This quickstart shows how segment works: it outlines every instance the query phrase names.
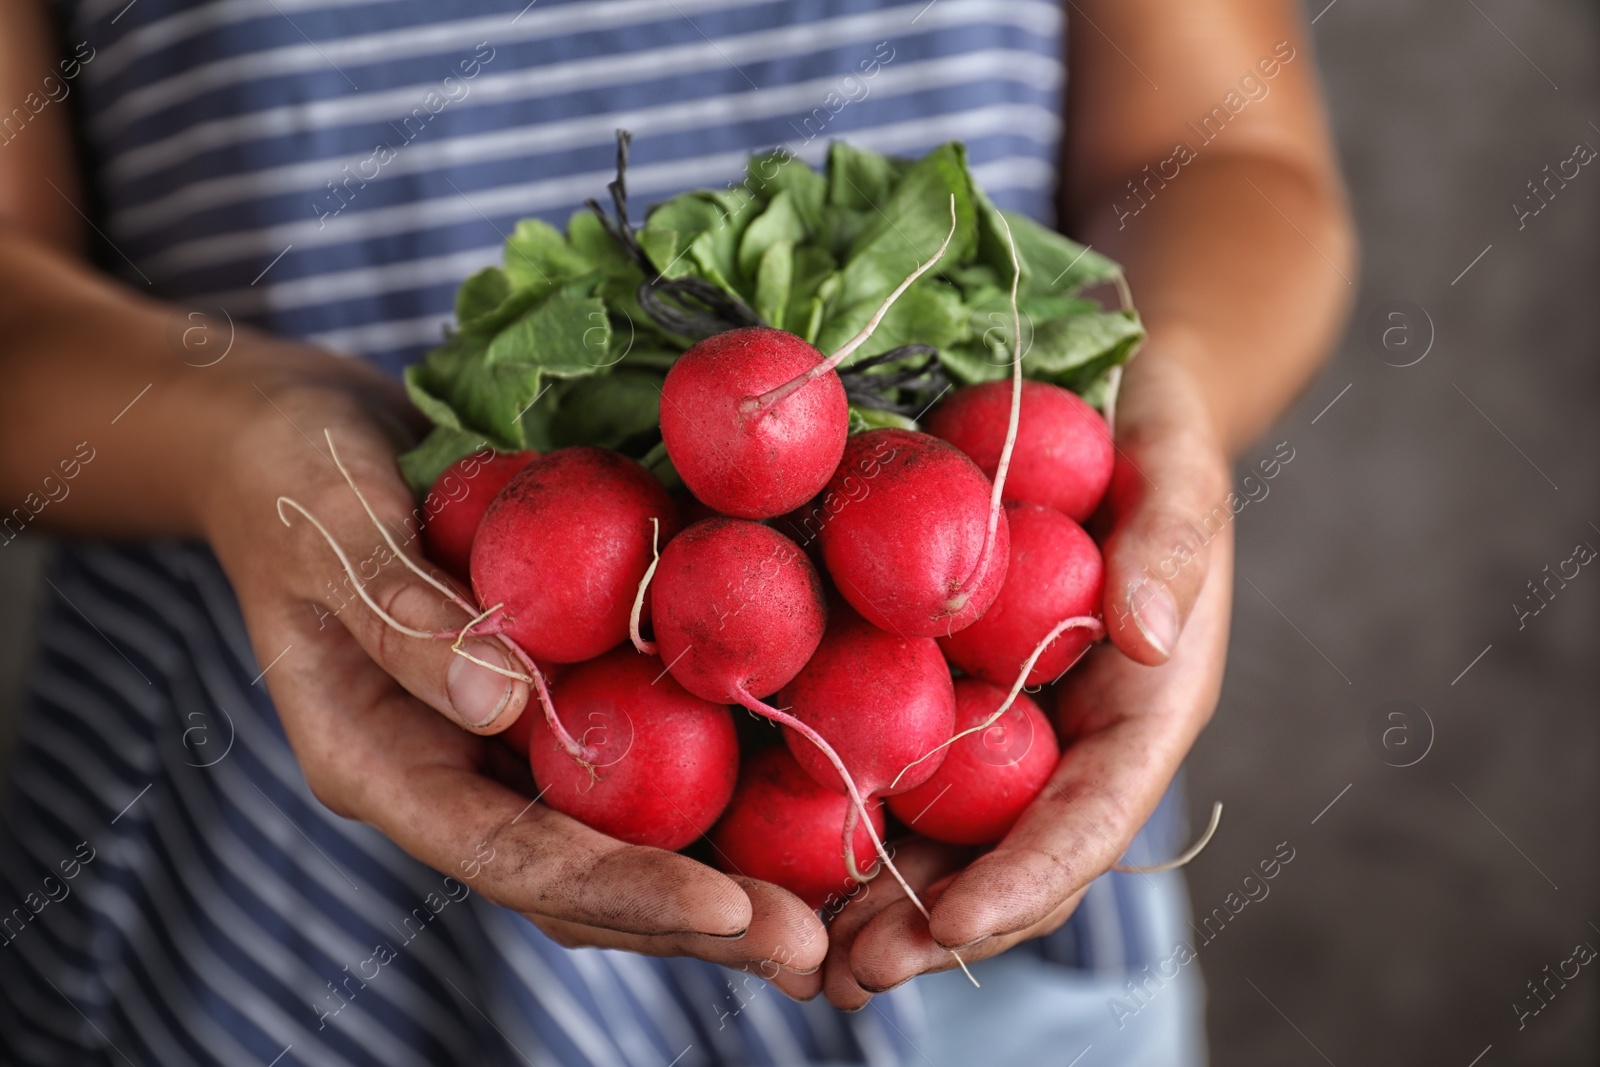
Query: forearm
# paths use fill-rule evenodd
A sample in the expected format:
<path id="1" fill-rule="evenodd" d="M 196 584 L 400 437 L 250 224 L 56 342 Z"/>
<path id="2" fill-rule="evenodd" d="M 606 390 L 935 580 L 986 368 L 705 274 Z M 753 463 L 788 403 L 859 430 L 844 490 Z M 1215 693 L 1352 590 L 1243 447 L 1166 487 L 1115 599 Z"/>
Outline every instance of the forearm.
<path id="1" fill-rule="evenodd" d="M 1271 156 L 1242 153 L 1199 158 L 1145 200 L 1126 202 L 1105 197 L 1102 209 L 1086 213 L 1083 238 L 1124 264 L 1156 358 L 1175 360 L 1193 372 L 1220 441 L 1231 455 L 1263 431 L 1301 388 L 1333 345 L 1354 290 L 1355 241 L 1336 180 Z"/>
<path id="2" fill-rule="evenodd" d="M 204 338 L 183 332 L 192 326 L 180 310 L 143 297 L 58 251 L 11 231 L 0 235 L 0 374 L 0 543 L 26 529 L 109 536 L 202 535 L 202 507 L 232 437 L 292 380 L 352 383 L 367 377 L 346 362 L 238 329 L 223 359 L 229 332 L 224 322 Z"/>
<path id="3" fill-rule="evenodd" d="M 1322 104 L 1308 30 L 1294 0 L 1076 0 L 1069 6 L 1071 88 L 1064 153 L 1063 217 L 1070 231 L 1123 263 L 1150 336 L 1144 351 L 1127 370 L 1127 385 L 1160 376 L 1175 390 L 1187 376 L 1218 441 L 1231 455 L 1264 429 L 1292 398 L 1328 352 L 1354 290 L 1355 243 Z"/>

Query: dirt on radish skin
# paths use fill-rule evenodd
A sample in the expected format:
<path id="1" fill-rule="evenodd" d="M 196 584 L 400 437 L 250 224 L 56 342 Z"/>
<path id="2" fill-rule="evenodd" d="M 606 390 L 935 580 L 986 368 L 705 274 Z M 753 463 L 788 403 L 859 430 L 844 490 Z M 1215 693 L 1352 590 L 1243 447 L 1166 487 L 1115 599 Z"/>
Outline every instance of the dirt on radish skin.
<path id="1" fill-rule="evenodd" d="M 505 605 L 496 616 L 504 633 L 535 659 L 571 664 L 594 658 L 628 639 L 630 615 L 637 588 L 652 559 L 652 517 L 660 521 L 660 539 L 667 542 L 677 530 L 677 508 L 659 482 L 637 462 L 616 452 L 592 447 L 558 449 L 533 461 L 516 474 L 488 508 L 474 542 L 471 563 L 472 586 L 481 606 Z"/>
<path id="2" fill-rule="evenodd" d="M 842 833 L 851 802 L 843 793 L 823 788 L 801 768 L 789 751 L 780 746 L 761 751 L 747 760 L 733 797 L 711 836 L 721 870 L 771 882 L 796 894 L 812 909 L 822 908 L 832 897 L 844 898 L 856 885 L 844 866 Z M 851 842 L 858 870 L 869 871 L 876 855 L 865 824 L 858 823 Z M 868 806 L 874 828 L 882 835 L 884 825 L 881 802 L 871 801 Z"/>
<path id="3" fill-rule="evenodd" d="M 594 755 L 592 771 L 564 751 L 540 714 L 523 714 L 530 722 L 529 764 L 545 804 L 603 833 L 629 843 L 674 850 L 684 847 L 711 828 L 726 806 L 738 778 L 739 756 L 736 732 L 729 708 L 691 695 L 667 675 L 660 659 L 623 647 L 566 671 L 552 689 L 552 698 L 563 727 Z"/>
<path id="4" fill-rule="evenodd" d="M 425 521 L 421 533 L 426 555 L 464 584 L 470 582 L 470 559 L 471 547 L 481 520 L 494 498 L 513 476 L 537 456 L 534 451 L 512 453 L 470 454 L 450 465 L 435 481 L 424 503 Z"/>
<path id="5" fill-rule="evenodd" d="M 818 733 L 834 748 L 864 798 L 883 794 L 906 766 L 936 749 L 953 735 L 955 700 L 950 671 L 934 639 L 903 637 L 877 629 L 843 604 L 835 604 L 821 643 L 800 673 L 780 691 L 776 702 Z M 812 742 L 786 727 L 785 738 L 798 763 L 820 783 L 841 793 L 846 791 L 836 771 Z M 933 773 L 942 759 L 942 750 L 919 763 L 894 786 L 898 792 L 910 789 Z"/>
<path id="6" fill-rule="evenodd" d="M 1059 762 L 1060 749 L 1051 725 L 1039 707 L 1021 693 L 1003 716 L 987 729 L 957 739 L 934 774 L 916 787 L 887 799 L 890 810 L 918 834 L 953 844 L 979 845 L 997 842 L 1008 832 L 1022 812 L 1042 790 Z M 982 724 L 1002 705 L 1008 691 L 976 679 L 959 679 L 955 684 L 957 733 Z"/>
<path id="7" fill-rule="evenodd" d="M 1018 431 L 1005 486 L 1005 499 L 1027 501 L 1049 507 L 1081 523 L 1093 513 L 1106 493 L 1113 472 L 1114 450 L 1110 431 L 1100 413 L 1071 391 L 1047 382 L 1023 381 Z M 929 415 L 924 424 L 926 431 L 951 443 L 974 461 L 987 477 L 994 478 L 1007 432 L 1011 401 L 1011 384 L 1002 380 L 958 389 Z"/>
<path id="8" fill-rule="evenodd" d="M 848 431 L 848 402 L 836 373 L 825 374 L 769 408 L 750 410 L 753 399 L 787 383 L 824 361 L 821 353 L 797 336 L 765 326 L 724 331 L 696 344 L 674 362 L 663 385 L 660 410 L 663 439 L 675 469 L 696 498 L 720 514 L 752 519 L 767 518 L 789 512 L 817 494 L 838 465 Z"/>
<path id="9" fill-rule="evenodd" d="M 827 487 L 846 503 L 821 526 L 819 537 L 826 566 L 844 598 L 867 619 L 882 629 L 921 638 L 955 633 L 976 621 L 1000 593 L 1009 556 L 1009 537 L 1004 514 L 999 515 L 995 541 L 981 574 L 974 573 L 983 557 L 991 511 L 992 483 L 962 452 L 932 435 L 898 429 L 876 429 L 850 436 L 839 470 Z"/>
<path id="10" fill-rule="evenodd" d="M 1098 615 L 1103 593 L 1104 574 L 1101 553 L 1091 538 L 1077 523 L 1052 509 L 1014 500 L 1005 505 L 1010 531 L 1010 560 L 1004 586 L 984 616 L 965 629 L 938 641 L 948 659 L 968 674 L 1009 688 L 1036 647 L 1065 618 Z M 1067 670 L 1093 641 L 1091 630 L 1074 628 L 1061 633 L 1037 659 L 1024 684 L 1036 685 L 1051 681 Z"/>
<path id="11" fill-rule="evenodd" d="M 823 635 L 828 617 L 821 577 L 794 542 L 767 526 L 749 520 L 713 518 L 689 526 L 665 547 L 649 589 L 658 651 L 674 677 L 691 693 L 723 703 L 743 703 L 742 697 L 765 697 L 789 682 L 811 657 Z"/>

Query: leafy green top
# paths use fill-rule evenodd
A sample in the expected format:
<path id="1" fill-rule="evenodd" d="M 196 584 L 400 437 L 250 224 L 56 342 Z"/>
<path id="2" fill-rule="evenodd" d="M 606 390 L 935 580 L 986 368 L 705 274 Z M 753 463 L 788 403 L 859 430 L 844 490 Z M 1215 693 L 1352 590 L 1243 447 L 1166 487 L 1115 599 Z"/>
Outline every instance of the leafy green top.
<path id="1" fill-rule="evenodd" d="M 1009 371 L 1011 259 L 994 206 L 973 182 L 961 144 L 947 143 L 917 161 L 882 156 L 835 142 L 821 174 L 782 149 L 750 160 L 745 181 L 729 188 L 685 193 L 655 207 L 635 236 L 645 262 L 662 279 L 699 278 L 736 297 L 766 322 L 801 336 L 827 354 L 862 328 L 885 296 L 938 247 L 948 230 L 950 197 L 955 196 L 958 229 L 944 260 L 902 296 L 850 365 L 911 345 L 930 346 L 955 384 L 999 379 Z M 537 219 L 522 220 L 506 243 L 503 267 L 488 267 L 465 280 L 456 297 L 457 328 L 405 374 L 408 393 L 436 425 L 424 442 L 401 458 L 402 471 L 420 497 L 449 463 L 486 445 L 506 451 L 588 444 L 659 456 L 659 388 L 667 368 L 696 339 L 675 334 L 647 314 L 637 298 L 646 270 L 595 212 L 579 211 L 563 233 Z M 1022 216 L 1006 213 L 1023 267 L 1019 293 L 1026 376 L 1058 383 L 1101 403 L 1109 371 L 1129 357 L 1144 335 L 1136 312 L 1104 308 L 1082 291 L 1118 278 L 1116 263 Z M 884 375 L 886 391 L 911 378 L 905 360 L 892 356 L 863 373 Z M 916 425 L 902 415 L 859 405 L 857 425 Z"/>

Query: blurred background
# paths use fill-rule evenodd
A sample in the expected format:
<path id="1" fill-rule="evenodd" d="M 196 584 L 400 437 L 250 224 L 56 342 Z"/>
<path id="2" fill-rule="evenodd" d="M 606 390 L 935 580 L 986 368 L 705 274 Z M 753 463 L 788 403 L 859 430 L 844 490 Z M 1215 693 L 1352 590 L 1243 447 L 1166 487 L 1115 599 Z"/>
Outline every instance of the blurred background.
<path id="1" fill-rule="evenodd" d="M 1307 8 L 1365 249 L 1357 309 L 1337 354 L 1284 420 L 1240 457 L 1250 465 L 1286 441 L 1295 456 L 1240 515 L 1234 638 L 1221 708 L 1189 760 L 1190 808 L 1202 815 L 1216 798 L 1228 806 L 1220 833 L 1188 872 L 1196 920 L 1215 910 L 1283 842 L 1295 851 L 1264 897 L 1243 907 L 1198 952 L 1208 984 L 1213 1063 L 1236 1064 L 1592 1064 L 1600 1061 L 1600 965 L 1543 985 L 1583 944 L 1600 945 L 1600 567 L 1579 562 L 1600 548 L 1600 169 L 1584 165 L 1534 216 L 1527 184 L 1574 165 L 1576 145 L 1600 146 L 1600 9 L 1576 0 L 1529 5 L 1502 0 L 1314 0 Z M 28 536 L 0 549 L 0 768 L 6 765 L 31 639 L 47 545 Z"/>

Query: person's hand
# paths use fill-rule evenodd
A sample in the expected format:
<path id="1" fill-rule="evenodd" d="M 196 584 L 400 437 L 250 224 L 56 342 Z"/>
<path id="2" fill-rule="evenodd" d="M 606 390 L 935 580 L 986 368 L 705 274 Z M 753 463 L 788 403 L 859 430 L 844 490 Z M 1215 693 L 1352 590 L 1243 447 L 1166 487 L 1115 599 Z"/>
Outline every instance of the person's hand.
<path id="1" fill-rule="evenodd" d="M 834 1005 L 850 1009 L 918 974 L 956 967 L 951 947 L 969 964 L 1056 929 L 1069 917 L 1089 883 L 1117 862 L 1156 806 L 1218 700 L 1226 649 L 1232 581 L 1232 514 L 1228 502 L 1228 466 L 1195 382 L 1183 365 L 1151 351 L 1129 366 L 1117 411 L 1117 463 L 1110 498 L 1100 517 L 1106 576 L 1104 612 L 1111 643 L 1096 647 L 1057 688 L 1056 719 L 1064 754 L 1051 781 L 1002 842 L 964 867 L 968 852 L 917 842 L 900 845 L 901 867 L 932 910 L 929 923 L 891 881 L 880 878 L 834 920 L 823 988 Z"/>
<path id="2" fill-rule="evenodd" d="M 277 499 L 290 496 L 321 521 L 364 576 L 367 593 L 392 617 L 420 631 L 457 631 L 469 621 L 464 612 L 394 559 L 329 456 L 324 429 L 372 507 L 412 558 L 420 561 L 413 499 L 396 472 L 395 452 L 409 443 L 408 406 L 395 386 L 380 375 L 317 353 L 290 352 L 287 370 L 266 381 L 254 414 L 229 440 L 203 497 L 205 532 L 235 587 L 264 677 L 312 793 L 336 814 L 372 824 L 419 860 L 470 885 L 487 899 L 521 912 L 561 945 L 621 948 L 653 955 L 686 955 L 758 971 L 792 996 L 813 996 L 821 982 L 815 972 L 827 949 L 820 921 L 799 899 L 775 886 L 721 874 L 685 856 L 613 840 L 508 788 L 496 773 L 506 749 L 485 736 L 505 729 L 521 714 L 542 714 L 528 687 L 452 654 L 449 641 L 411 638 L 386 627 L 348 585 L 334 553 L 305 517 L 287 507 L 280 522 Z M 513 668 L 498 642 L 484 636 L 465 643 L 472 655 Z"/>

